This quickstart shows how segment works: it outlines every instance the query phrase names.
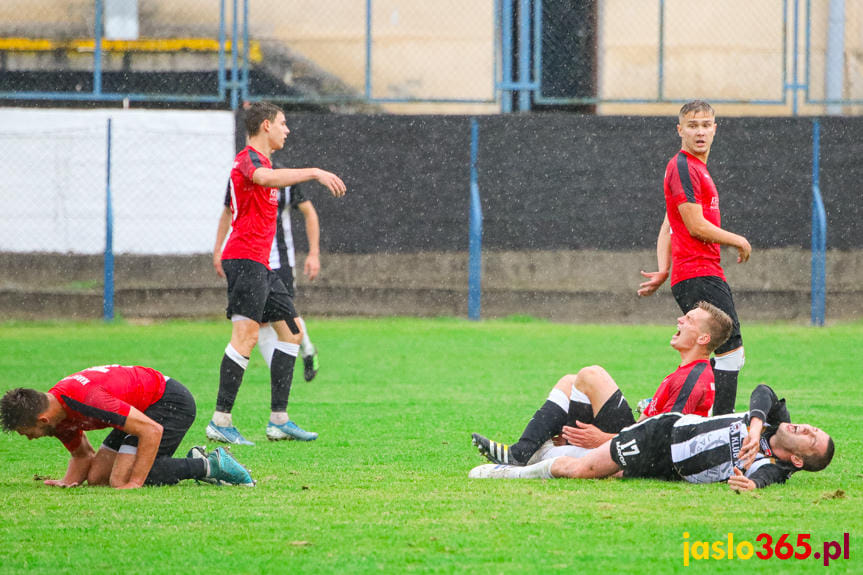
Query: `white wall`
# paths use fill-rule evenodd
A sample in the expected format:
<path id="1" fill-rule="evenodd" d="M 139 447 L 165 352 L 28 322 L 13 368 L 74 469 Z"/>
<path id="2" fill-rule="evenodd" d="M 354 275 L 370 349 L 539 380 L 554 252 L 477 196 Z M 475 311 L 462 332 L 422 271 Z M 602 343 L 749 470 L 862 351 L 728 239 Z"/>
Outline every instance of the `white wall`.
<path id="1" fill-rule="evenodd" d="M 217 220 L 234 154 L 234 120 L 231 112 L 115 110 L 54 110 L 0 109 L 0 251 L 26 252 L 36 251 L 102 254 L 105 243 L 105 223 L 107 120 L 112 118 L 112 193 L 114 220 L 114 252 L 121 253 L 176 254 L 209 252 L 212 248 Z"/>

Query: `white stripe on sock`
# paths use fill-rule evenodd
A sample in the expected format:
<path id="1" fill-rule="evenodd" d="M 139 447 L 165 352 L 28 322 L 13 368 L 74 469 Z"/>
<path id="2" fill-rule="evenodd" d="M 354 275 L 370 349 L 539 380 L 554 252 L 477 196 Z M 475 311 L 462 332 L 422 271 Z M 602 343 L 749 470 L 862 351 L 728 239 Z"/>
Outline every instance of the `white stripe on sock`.
<path id="1" fill-rule="evenodd" d="M 277 341 L 275 344 L 275 349 L 279 350 L 286 354 L 290 356 L 297 357 L 299 352 L 299 346 L 298 344 L 281 341 Z"/>
<path id="2" fill-rule="evenodd" d="M 225 350 L 225 355 L 226 355 L 244 370 L 248 367 L 249 359 L 241 354 L 229 343 Z"/>
<path id="3" fill-rule="evenodd" d="M 547 400 L 552 402 L 559 406 L 565 413 L 568 413 L 570 400 L 566 396 L 564 392 L 558 388 L 554 388 L 550 393 Z"/>

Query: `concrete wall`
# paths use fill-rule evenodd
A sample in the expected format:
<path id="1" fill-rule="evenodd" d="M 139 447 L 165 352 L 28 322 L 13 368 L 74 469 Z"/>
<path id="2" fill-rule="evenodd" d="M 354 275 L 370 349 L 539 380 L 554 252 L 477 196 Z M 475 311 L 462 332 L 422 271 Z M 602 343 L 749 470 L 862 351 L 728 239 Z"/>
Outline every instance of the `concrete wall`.
<path id="1" fill-rule="evenodd" d="M 655 268 L 655 256 L 651 250 L 620 252 L 583 250 L 531 252 L 489 252 L 483 255 L 482 318 L 530 315 L 558 322 L 667 323 L 680 313 L 666 285 L 652 298 L 641 299 L 634 294 L 641 279 L 638 272 Z M 467 316 L 468 256 L 461 252 L 415 254 L 324 254 L 322 276 L 311 285 L 300 277 L 298 307 L 305 316 Z M 101 257 L 53 254 L 0 254 L 0 267 L 5 273 L 0 285 L 0 320 L 19 319 L 98 318 L 102 315 Z M 127 318 L 222 317 L 226 300 L 224 282 L 213 273 L 209 254 L 194 256 L 117 256 L 115 307 L 119 315 Z M 780 320 L 806 324 L 810 318 L 809 252 L 794 247 L 757 251 L 746 265 L 725 264 L 742 322 Z M 829 251 L 827 261 L 827 321 L 860 320 L 863 310 L 863 250 Z"/>

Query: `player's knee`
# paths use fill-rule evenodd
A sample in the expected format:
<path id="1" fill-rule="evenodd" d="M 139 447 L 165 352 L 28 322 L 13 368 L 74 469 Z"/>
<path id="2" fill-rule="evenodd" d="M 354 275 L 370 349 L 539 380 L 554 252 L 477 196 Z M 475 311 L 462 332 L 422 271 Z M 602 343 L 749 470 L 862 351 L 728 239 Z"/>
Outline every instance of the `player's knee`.
<path id="1" fill-rule="evenodd" d="M 105 486 L 109 484 L 109 475 L 100 471 L 100 470 L 91 468 L 87 476 L 87 484 L 91 486 Z"/>
<path id="2" fill-rule="evenodd" d="M 721 371 L 739 371 L 745 365 L 745 355 L 743 345 L 735 350 L 724 355 L 715 357 L 714 369 Z"/>
<path id="3" fill-rule="evenodd" d="M 589 391 L 595 388 L 597 384 L 604 380 L 608 374 L 601 366 L 595 365 L 582 368 L 578 373 L 575 380 L 575 385 L 578 390 L 589 395 Z"/>
<path id="4" fill-rule="evenodd" d="M 558 380 L 555 386 L 556 389 L 563 391 L 566 396 L 569 397 L 571 393 L 571 391 L 575 385 L 577 376 L 574 374 L 567 374 Z"/>

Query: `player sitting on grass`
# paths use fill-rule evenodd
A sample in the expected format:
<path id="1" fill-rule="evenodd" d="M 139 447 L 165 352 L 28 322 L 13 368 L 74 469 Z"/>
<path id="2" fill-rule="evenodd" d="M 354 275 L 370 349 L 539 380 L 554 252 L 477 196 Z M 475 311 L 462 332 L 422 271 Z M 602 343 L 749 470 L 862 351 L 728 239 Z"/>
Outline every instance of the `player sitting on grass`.
<path id="1" fill-rule="evenodd" d="M 527 425 L 519 441 L 511 446 L 491 440 L 479 434 L 473 434 L 473 443 L 488 460 L 496 464 L 526 465 L 540 448 L 544 458 L 553 446 L 547 441 L 559 435 L 557 443 L 568 442 L 570 447 L 549 453 L 569 454 L 572 449 L 589 449 L 599 446 L 625 427 L 635 423 L 630 407 L 617 385 L 605 369 L 596 365 L 581 369 L 576 375 L 567 375 L 560 379 L 546 400 Z M 673 411 L 707 416 L 714 399 L 714 377 L 709 361 L 710 354 L 728 338 L 732 325 L 731 318 L 713 305 L 700 301 L 696 307 L 677 320 L 678 331 L 671 337 L 670 346 L 679 352 L 681 361 L 677 370 L 665 378 L 640 416 L 640 420 L 657 414 Z"/>
<path id="2" fill-rule="evenodd" d="M 31 439 L 52 436 L 60 440 L 72 455 L 63 479 L 44 481 L 48 486 L 73 487 L 86 482 L 90 485 L 109 485 L 116 488 L 136 488 L 141 486 L 174 484 L 183 479 L 195 479 L 215 484 L 255 485 L 249 473 L 225 448 L 219 448 L 208 455 L 200 448 L 193 448 L 184 459 L 172 457 L 196 416 L 195 400 L 185 386 L 150 367 L 109 365 L 90 368 L 64 378 L 47 392 L 18 387 L 5 393 L 0 401 L 0 424 L 5 432 L 14 431 Z M 113 427 L 96 453 L 84 431 Z"/>
<path id="3" fill-rule="evenodd" d="M 827 433 L 811 425 L 791 423 L 784 399 L 779 400 L 771 387 L 761 384 L 752 392 L 748 412 L 709 417 L 668 413 L 649 418 L 625 429 L 608 441 L 579 458 L 564 456 L 552 458 L 524 467 L 488 464 L 474 468 L 468 475 L 474 478 L 578 478 L 589 479 L 611 477 L 653 478 L 667 480 L 685 480 L 692 483 L 714 483 L 726 481 L 735 491 L 748 491 L 775 483 L 783 483 L 797 470 L 820 471 L 831 462 L 835 449 L 833 440 Z"/>

